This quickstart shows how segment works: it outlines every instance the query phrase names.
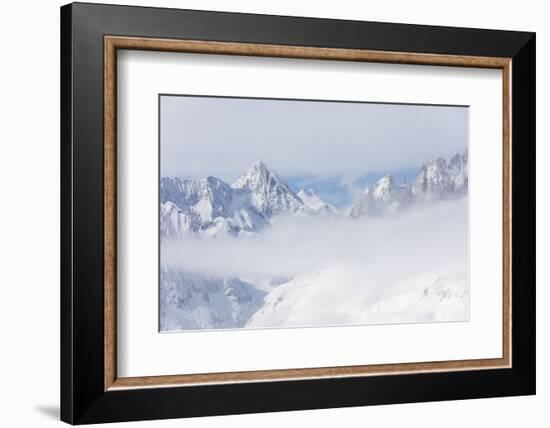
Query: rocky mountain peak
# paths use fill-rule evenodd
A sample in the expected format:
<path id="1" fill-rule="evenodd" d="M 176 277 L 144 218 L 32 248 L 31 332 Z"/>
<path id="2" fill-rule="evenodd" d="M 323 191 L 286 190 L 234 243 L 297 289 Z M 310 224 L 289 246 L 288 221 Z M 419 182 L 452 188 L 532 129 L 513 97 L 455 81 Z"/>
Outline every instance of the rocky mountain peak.
<path id="1" fill-rule="evenodd" d="M 468 154 L 467 149 L 452 156 L 448 164 L 445 159 L 438 157 L 424 163 L 419 173 L 413 183 L 411 191 L 414 196 L 423 199 L 431 200 L 452 197 L 465 192 L 468 184 Z"/>
<path id="2" fill-rule="evenodd" d="M 372 188 L 373 199 L 379 199 L 388 200 L 392 198 L 396 190 L 395 182 L 391 174 L 387 174 L 377 181 Z"/>
<path id="3" fill-rule="evenodd" d="M 176 237 L 189 233 L 207 236 L 216 236 L 221 234 L 238 235 L 257 232 L 267 225 L 273 216 L 284 214 L 309 214 L 310 210 L 298 196 L 262 161 L 257 161 L 231 186 L 219 178 L 211 176 L 197 180 L 191 180 L 176 178 L 162 178 L 160 188 L 161 198 L 161 234 L 168 237 Z"/>
<path id="4" fill-rule="evenodd" d="M 238 189 L 246 187 L 252 190 L 258 190 L 260 191 L 267 187 L 272 187 L 281 182 L 276 173 L 271 170 L 264 162 L 257 160 L 251 166 L 231 187 Z"/>
<path id="5" fill-rule="evenodd" d="M 408 186 L 406 179 L 401 185 L 397 186 L 391 174 L 385 175 L 371 187 L 367 187 L 362 194 L 351 206 L 347 213 L 352 217 L 357 217 L 381 214 L 390 211 L 395 211 L 410 204 L 416 200 L 435 200 L 462 196 L 467 191 L 468 183 L 468 152 L 466 148 L 452 157 L 448 163 L 443 157 L 436 157 L 424 162 L 412 185 Z"/>
<path id="6" fill-rule="evenodd" d="M 186 233 L 211 236 L 222 234 L 238 235 L 258 232 L 270 224 L 272 218 L 279 215 L 335 214 L 342 212 L 325 201 L 312 189 L 302 189 L 297 195 L 263 161 L 256 161 L 250 167 L 236 182 L 231 185 L 216 177 L 211 176 L 198 180 L 174 178 L 162 178 L 160 185 L 161 213 L 161 235 L 166 236 L 180 236 Z M 347 210 L 348 215 L 352 217 L 372 216 L 396 211 L 418 201 L 427 201 L 458 197 L 464 195 L 468 188 L 468 152 L 465 150 L 456 154 L 447 162 L 444 158 L 436 157 L 423 164 L 411 186 L 405 181 L 398 186 L 392 174 L 385 175 L 371 186 L 366 188 Z"/>
<path id="7" fill-rule="evenodd" d="M 247 189 L 250 193 L 250 201 L 253 207 L 262 215 L 267 218 L 281 214 L 305 214 L 307 210 L 302 201 L 285 183 L 280 180 L 276 173 L 269 168 L 264 162 L 258 160 L 252 164 L 245 174 L 238 179 L 231 187 L 235 189 Z"/>

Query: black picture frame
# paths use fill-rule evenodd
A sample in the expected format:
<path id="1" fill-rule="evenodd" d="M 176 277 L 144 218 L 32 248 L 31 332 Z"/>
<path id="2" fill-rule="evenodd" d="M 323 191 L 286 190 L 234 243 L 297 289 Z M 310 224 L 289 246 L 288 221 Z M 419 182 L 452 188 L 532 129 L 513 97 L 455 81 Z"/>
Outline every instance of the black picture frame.
<path id="1" fill-rule="evenodd" d="M 339 407 L 535 394 L 535 243 L 536 239 L 535 222 L 535 33 L 367 22 L 185 10 L 74 3 L 61 7 L 61 420 L 73 424 L 78 424 Z M 104 35 L 358 49 L 452 55 L 504 57 L 512 58 L 512 267 L 512 368 L 284 381 L 278 381 L 104 391 L 104 221 L 104 127 Z"/>

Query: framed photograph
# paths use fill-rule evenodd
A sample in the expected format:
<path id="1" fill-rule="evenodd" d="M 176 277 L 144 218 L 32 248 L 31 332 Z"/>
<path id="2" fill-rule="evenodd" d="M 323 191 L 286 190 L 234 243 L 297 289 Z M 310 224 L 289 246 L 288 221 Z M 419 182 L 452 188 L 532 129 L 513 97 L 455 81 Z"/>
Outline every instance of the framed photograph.
<path id="1" fill-rule="evenodd" d="M 61 248 L 61 420 L 76 424 L 535 394 L 535 37 L 533 33 L 75 3 L 61 8 Z"/>

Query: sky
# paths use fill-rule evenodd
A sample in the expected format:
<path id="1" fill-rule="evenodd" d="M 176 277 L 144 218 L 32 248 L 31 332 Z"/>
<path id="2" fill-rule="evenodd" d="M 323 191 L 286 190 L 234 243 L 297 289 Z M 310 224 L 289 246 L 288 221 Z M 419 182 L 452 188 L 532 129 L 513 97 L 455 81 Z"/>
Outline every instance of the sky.
<path id="1" fill-rule="evenodd" d="M 448 158 L 468 146 L 468 108 L 463 106 L 438 106 L 322 101 L 284 100 L 160 95 L 160 160 L 161 176 L 176 176 L 188 178 L 200 178 L 215 176 L 231 183 L 244 173 L 255 160 L 262 160 L 296 191 L 303 187 L 315 189 L 329 202 L 339 206 L 349 203 L 361 188 L 387 173 L 393 173 L 395 180 L 412 179 L 424 161 L 437 156 Z"/>

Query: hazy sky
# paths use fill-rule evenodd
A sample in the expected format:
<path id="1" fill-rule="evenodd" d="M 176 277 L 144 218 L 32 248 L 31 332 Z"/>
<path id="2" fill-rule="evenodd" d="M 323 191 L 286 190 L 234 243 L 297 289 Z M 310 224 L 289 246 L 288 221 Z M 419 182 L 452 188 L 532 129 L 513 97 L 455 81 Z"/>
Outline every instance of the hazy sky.
<path id="1" fill-rule="evenodd" d="M 325 102 L 174 96 L 161 96 L 161 175 L 200 178 L 212 175 L 231 182 L 240 176 L 255 160 L 261 159 L 282 177 L 313 177 L 321 181 L 336 178 L 349 181 L 369 175 L 392 173 L 398 175 L 404 171 L 416 171 L 425 160 L 437 155 L 448 158 L 468 145 L 468 108 L 460 107 L 360 103 Z"/>

